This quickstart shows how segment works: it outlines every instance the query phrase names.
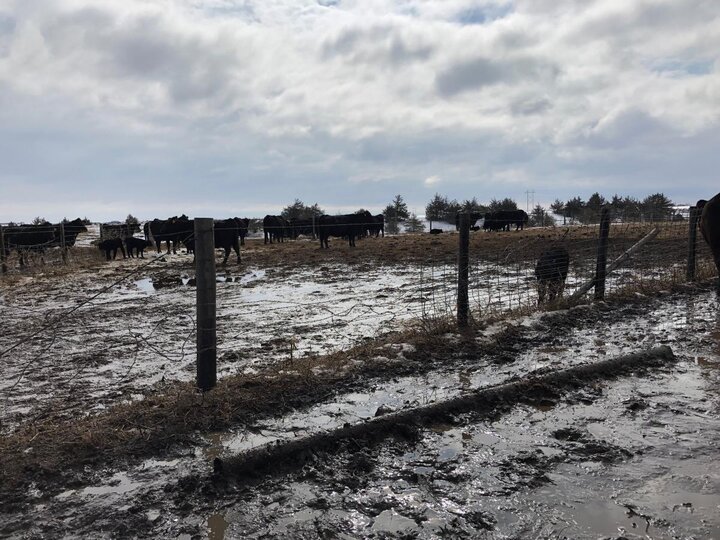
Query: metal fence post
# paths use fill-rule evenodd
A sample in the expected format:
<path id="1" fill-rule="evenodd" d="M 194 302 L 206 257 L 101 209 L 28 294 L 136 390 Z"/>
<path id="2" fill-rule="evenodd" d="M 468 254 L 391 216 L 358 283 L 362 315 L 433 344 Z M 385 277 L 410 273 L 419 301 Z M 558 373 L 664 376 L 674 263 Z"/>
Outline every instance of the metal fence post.
<path id="1" fill-rule="evenodd" d="M 0 225 L 0 270 L 3 274 L 7 272 L 6 255 L 5 250 L 4 233 L 2 225 Z"/>
<path id="2" fill-rule="evenodd" d="M 216 385 L 217 378 L 216 361 L 216 277 L 214 235 L 214 223 L 212 218 L 195 218 L 194 224 L 196 270 L 196 280 L 197 296 L 196 301 L 197 323 L 197 386 L 203 391 L 208 391 Z"/>
<path id="3" fill-rule="evenodd" d="M 610 222 L 610 209 L 605 207 L 601 211 L 597 252 L 595 283 L 595 289 L 594 300 L 603 300 L 605 295 L 608 242 Z"/>
<path id="4" fill-rule="evenodd" d="M 461 213 L 459 217 L 459 239 L 458 262 L 457 308 L 457 319 L 458 327 L 463 328 L 468 327 L 469 315 L 469 298 L 468 294 L 469 282 L 469 246 L 470 216 L 466 213 Z"/>
<path id="5" fill-rule="evenodd" d="M 687 271 L 686 275 L 687 281 L 691 282 L 695 280 L 696 270 L 697 227 L 700 214 L 697 207 L 692 206 L 689 213 L 688 250 L 687 267 Z"/>

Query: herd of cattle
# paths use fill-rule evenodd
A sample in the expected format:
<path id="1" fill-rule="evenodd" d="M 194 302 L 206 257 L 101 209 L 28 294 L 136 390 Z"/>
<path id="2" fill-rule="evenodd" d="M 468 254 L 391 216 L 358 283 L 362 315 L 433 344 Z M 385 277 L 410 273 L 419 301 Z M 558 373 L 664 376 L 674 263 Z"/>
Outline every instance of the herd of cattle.
<path id="1" fill-rule="evenodd" d="M 78 235 L 88 230 L 82 219 L 78 218 L 72 221 L 56 224 L 47 222 L 31 225 L 14 225 L 3 227 L 1 239 L 5 258 L 9 256 L 12 250 L 16 250 L 19 255 L 19 265 L 24 267 L 28 252 L 32 251 L 41 253 L 50 248 L 55 247 L 66 248 L 74 246 Z"/>
<path id="2" fill-rule="evenodd" d="M 282 216 L 268 215 L 263 219 L 264 243 L 283 242 L 285 238 L 297 239 L 299 235 L 316 236 L 320 239 L 320 248 L 329 248 L 329 237 L 336 237 L 346 238 L 350 246 L 355 246 L 355 239 L 370 236 L 384 236 L 384 229 L 385 223 L 383 214 L 373 215 L 367 211 L 357 213 L 333 216 L 321 215 L 313 219 L 286 219 Z"/>
<path id="3" fill-rule="evenodd" d="M 133 258 L 133 249 L 136 256 L 143 258 L 145 249 L 152 246 L 154 241 L 158 253 L 162 252 L 162 242 L 166 243 L 167 253 L 177 253 L 178 246 L 182 244 L 186 249 L 188 253 L 194 253 L 195 249 L 194 226 L 194 220 L 190 219 L 185 215 L 171 217 L 165 220 L 154 219 L 145 223 L 143 227 L 144 239 L 132 236 L 137 232 L 141 232 L 138 224 L 101 225 L 100 230 L 101 240 L 99 244 L 99 249 L 105 252 L 107 260 L 116 258 L 117 251 L 121 251 L 124 259 L 126 254 Z M 240 245 L 244 245 L 248 233 L 249 219 L 237 217 L 223 220 L 216 220 L 214 224 L 214 240 L 216 248 L 225 250 L 223 264 L 226 264 L 231 251 L 234 250 L 237 256 L 237 262 L 240 263 Z"/>
<path id="4" fill-rule="evenodd" d="M 183 215 L 164 220 L 154 219 L 143 225 L 144 238 L 134 237 L 140 230 L 139 224 L 101 224 L 99 249 L 105 253 L 107 260 L 115 259 L 119 250 L 124 257 L 144 257 L 144 251 L 154 244 L 159 254 L 162 250 L 162 242 L 166 243 L 167 253 L 176 253 L 181 243 L 189 253 L 194 253 L 194 221 Z M 370 236 L 384 236 L 384 217 L 366 212 L 334 216 L 322 215 L 314 219 L 288 219 L 275 215 L 267 215 L 263 220 L 264 240 L 266 244 L 312 235 L 320 238 L 320 248 L 329 248 L 329 237 L 346 238 L 350 246 L 355 246 L 355 239 Z M 24 266 L 29 251 L 43 253 L 47 248 L 57 247 L 66 248 L 74 246 L 78 235 L 88 230 L 80 218 L 60 224 L 43 223 L 31 225 L 14 225 L 3 227 L 0 239 L 4 248 L 3 254 L 6 259 L 14 249 L 19 253 L 19 265 Z M 551 301 L 562 295 L 569 268 L 570 257 L 564 242 L 559 242 L 544 251 L 536 262 L 535 274 L 538 284 L 539 302 Z M 216 248 L 224 251 L 223 265 L 227 263 L 230 253 L 234 250 L 240 264 L 240 246 L 244 245 L 250 223 L 248 218 L 236 218 L 214 221 L 214 239 Z M 711 199 L 698 201 L 697 207 L 700 212 L 699 227 L 703 237 L 710 246 L 717 269 L 720 275 L 720 193 Z M 473 223 L 484 218 L 482 228 L 491 231 L 509 230 L 513 224 L 520 231 L 528 222 L 528 215 L 523 210 L 471 214 L 472 229 L 479 230 Z M 459 214 L 456 219 L 456 227 L 460 224 Z M 431 234 L 438 233 L 438 229 L 431 229 Z"/>
<path id="5" fill-rule="evenodd" d="M 529 215 L 524 211 L 519 209 L 517 210 L 503 210 L 492 212 L 483 213 L 475 212 L 470 213 L 470 217 L 471 229 L 476 231 L 481 228 L 475 224 L 478 220 L 483 219 L 482 229 L 488 231 L 510 231 L 511 227 L 516 226 L 515 230 L 524 230 L 525 225 L 529 223 Z M 456 229 L 459 229 L 460 223 L 460 213 L 456 214 Z"/>

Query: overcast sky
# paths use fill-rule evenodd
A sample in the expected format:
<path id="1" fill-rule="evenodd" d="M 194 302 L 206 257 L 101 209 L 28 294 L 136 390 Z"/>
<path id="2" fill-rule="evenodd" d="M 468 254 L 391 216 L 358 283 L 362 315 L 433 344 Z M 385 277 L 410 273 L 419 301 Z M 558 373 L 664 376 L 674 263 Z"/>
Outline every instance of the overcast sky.
<path id="1" fill-rule="evenodd" d="M 720 11 L 717 0 L 518 0 L 514 1 L 438 0 L 0 0 L 0 221 L 86 216 L 94 220 L 124 219 L 129 212 L 143 219 L 185 213 L 191 216 L 259 216 L 278 212 L 296 198 L 320 205 L 327 211 L 380 210 L 398 193 L 419 215 L 436 192 L 458 199 L 515 198 L 524 208 L 527 190 L 541 203 L 594 193 L 641 196 L 660 191 L 682 204 L 720 192 Z"/>

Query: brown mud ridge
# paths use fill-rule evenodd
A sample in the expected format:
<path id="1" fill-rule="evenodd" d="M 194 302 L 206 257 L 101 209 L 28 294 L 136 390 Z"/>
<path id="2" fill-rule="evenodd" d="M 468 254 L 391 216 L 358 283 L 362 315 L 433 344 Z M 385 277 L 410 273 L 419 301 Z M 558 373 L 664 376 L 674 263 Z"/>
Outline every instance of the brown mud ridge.
<path id="1" fill-rule="evenodd" d="M 217 481 L 253 479 L 260 475 L 287 473 L 290 469 L 301 468 L 309 459 L 316 459 L 317 452 L 334 452 L 347 449 L 350 444 L 365 449 L 390 437 L 411 440 L 419 438 L 419 428 L 453 420 L 457 415 L 473 413 L 476 419 L 493 419 L 506 412 L 519 403 L 535 404 L 557 399 L 562 392 L 579 389 L 599 379 L 610 380 L 629 374 L 640 375 L 655 367 L 660 367 L 675 360 L 672 350 L 665 345 L 642 352 L 591 364 L 571 368 L 483 389 L 442 402 L 383 415 L 361 424 L 349 425 L 335 431 L 319 434 L 305 438 L 258 448 L 225 460 L 214 458 L 214 474 Z M 557 432 L 555 438 L 581 440 L 580 436 L 573 431 Z M 585 444 L 584 451 L 593 454 L 593 448 Z"/>
<path id="2" fill-rule="evenodd" d="M 0 439 L 0 498 L 5 501 L 22 501 L 26 496 L 25 490 L 33 483 L 44 492 L 54 493 L 66 486 L 77 486 L 91 482 L 101 468 L 139 462 L 143 457 L 167 455 L 179 446 L 196 444 L 198 434 L 235 428 L 249 429 L 260 419 L 281 416 L 295 410 L 325 401 L 338 394 L 362 389 L 400 376 L 426 373 L 437 369 L 471 365 L 479 361 L 504 363 L 513 361 L 521 352 L 540 345 L 553 346 L 566 328 L 590 328 L 636 315 L 653 302 L 652 298 L 644 297 L 615 305 L 611 303 L 577 307 L 569 311 L 544 314 L 534 325 L 544 332 L 530 338 L 527 327 L 509 324 L 492 339 L 477 341 L 478 334 L 472 330 L 457 339 L 445 339 L 445 332 L 453 332 L 451 325 L 394 335 L 339 353 L 287 362 L 253 376 L 245 375 L 222 378 L 216 389 L 204 395 L 198 394 L 191 383 L 163 384 L 146 393 L 143 400 L 119 405 L 96 415 L 69 420 L 50 416 L 22 428 Z M 411 343 L 416 350 L 394 356 L 386 345 L 393 343 Z M 707 286 L 683 287 L 687 294 L 693 294 Z"/>

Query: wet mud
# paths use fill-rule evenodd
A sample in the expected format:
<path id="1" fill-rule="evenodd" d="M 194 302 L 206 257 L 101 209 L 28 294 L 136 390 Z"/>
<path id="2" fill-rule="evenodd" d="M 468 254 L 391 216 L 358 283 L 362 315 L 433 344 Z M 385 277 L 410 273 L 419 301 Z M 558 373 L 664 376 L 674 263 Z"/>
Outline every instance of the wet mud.
<path id="1" fill-rule="evenodd" d="M 265 375 L 297 381 L 272 398 L 227 413 L 234 422 L 154 441 L 148 426 L 132 425 L 135 452 L 120 457 L 112 452 L 72 461 L 53 471 L 49 462 L 27 460 L 21 492 L 0 488 L 0 537 L 141 538 L 720 538 L 720 455 L 720 310 L 716 296 L 706 284 L 549 313 L 475 322 L 471 333 L 461 334 L 445 326 L 416 326 L 418 315 L 452 309 L 452 265 L 456 240 L 419 238 L 415 243 L 389 238 L 361 254 L 334 243 L 330 256 L 306 241 L 279 248 L 248 245 L 242 265 L 218 269 L 218 333 L 221 346 L 220 377 Z M 93 264 L 70 272 L 11 274 L 0 289 L 4 329 L 0 350 L 26 339 L 23 349 L 4 357 L 0 427 L 9 438 L 20 426 L 92 418 L 119 404 L 143 402 L 194 377 L 194 296 L 192 256 L 178 255 L 170 258 Z M 483 416 L 461 408 L 421 421 L 388 423 L 393 437 L 366 438 L 362 426 L 456 400 L 484 389 L 645 350 L 662 344 L 672 347 L 677 361 L 650 371 L 633 371 L 578 387 L 545 383 L 523 388 L 523 395 Z M 235 455 L 340 431 L 346 426 L 359 430 L 336 445 L 305 445 L 296 453 L 272 454 L 250 475 L 222 474 Z M 487 306 L 513 296 L 499 285 L 475 302 Z M 301 373 L 302 358 L 343 357 L 337 368 L 326 362 Z M 506 283 L 527 279 L 530 265 L 507 267 Z M 16 463 L 33 454 L 39 438 L 13 450 Z M 77 305 L 79 299 L 88 303 L 56 326 L 53 318 Z M 501 240 L 475 237 L 489 253 Z M 433 249 L 433 266 L 421 261 Z M 302 396 L 282 393 L 303 387 Z M 107 295 L 102 290 L 122 278 Z M 287 265 L 290 254 L 302 262 Z"/>
<path id="2" fill-rule="evenodd" d="M 720 471 L 717 466 L 720 437 L 720 319 L 716 295 L 701 289 L 646 299 L 624 307 L 604 304 L 498 323 L 478 332 L 475 343 L 495 343 L 490 336 L 503 334 L 507 346 L 496 345 L 481 358 L 460 354 L 442 370 L 443 354 L 429 370 L 375 378 L 375 383 L 335 393 L 328 400 L 281 417 L 259 419 L 252 427 L 202 436 L 197 445 L 171 448 L 160 456 L 126 467 L 112 466 L 58 492 L 37 487 L 3 516 L 0 533 L 74 537 L 291 538 L 712 538 L 720 536 Z M 293 454 L 262 466 L 275 474 L 258 474 L 249 482 L 213 474 L 213 463 L 275 441 L 311 435 L 414 408 L 491 385 L 608 358 L 661 344 L 671 345 L 678 360 L 657 369 L 569 389 L 551 385 L 528 389 L 520 402 L 485 418 L 462 410 L 411 429 L 398 424 L 396 436 L 374 445 L 353 436 L 334 449 L 308 449 L 299 467 Z M 399 343 L 400 363 L 418 366 L 421 352 L 413 345 Z"/>

